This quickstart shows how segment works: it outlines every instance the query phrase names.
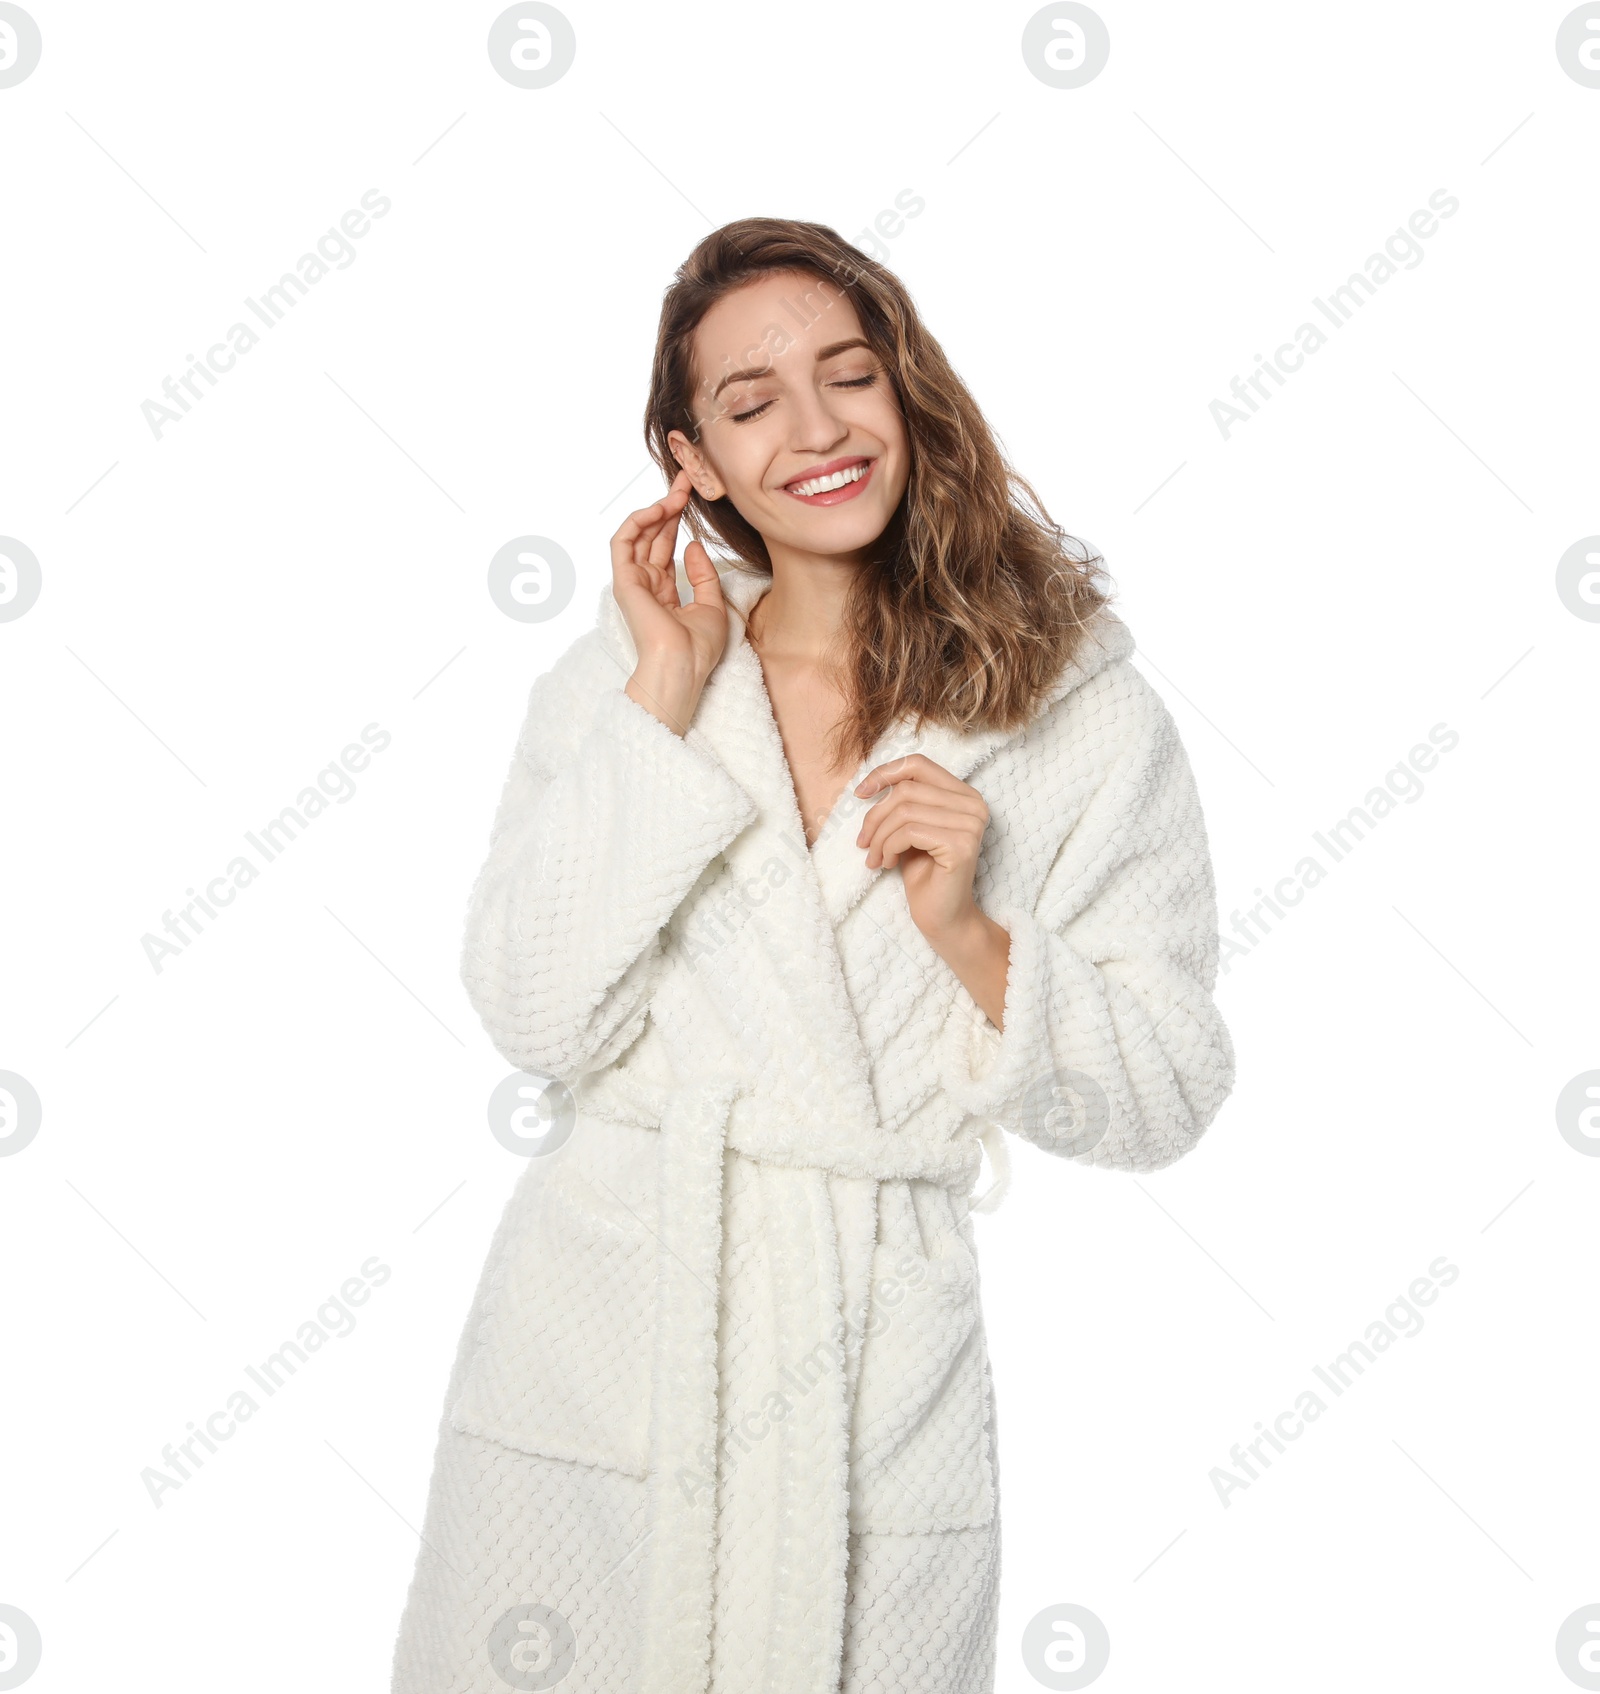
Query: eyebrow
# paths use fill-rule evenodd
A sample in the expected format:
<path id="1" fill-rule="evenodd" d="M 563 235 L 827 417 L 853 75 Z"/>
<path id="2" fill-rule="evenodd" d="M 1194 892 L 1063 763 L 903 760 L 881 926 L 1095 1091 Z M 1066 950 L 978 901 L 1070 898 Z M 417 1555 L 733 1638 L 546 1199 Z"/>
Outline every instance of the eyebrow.
<path id="1" fill-rule="evenodd" d="M 725 386 L 735 381 L 755 379 L 770 374 L 771 364 L 766 366 L 729 372 L 719 381 L 710 398 L 714 401 Z M 859 347 L 871 350 L 869 341 L 862 337 L 856 337 L 827 345 L 818 350 L 814 359 L 819 363 L 844 351 Z"/>

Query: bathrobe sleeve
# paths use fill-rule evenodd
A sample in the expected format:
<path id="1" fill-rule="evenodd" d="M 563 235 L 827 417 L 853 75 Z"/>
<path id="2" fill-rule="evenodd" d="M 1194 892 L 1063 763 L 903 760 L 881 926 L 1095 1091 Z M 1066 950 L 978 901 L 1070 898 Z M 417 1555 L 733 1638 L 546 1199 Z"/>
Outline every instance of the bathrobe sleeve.
<path id="1" fill-rule="evenodd" d="M 471 893 L 460 972 L 470 999 L 497 1050 L 514 1066 L 566 1082 L 611 1063 L 641 1034 L 663 958 L 660 931 L 713 858 L 757 816 L 757 806 L 715 758 L 671 730 L 624 692 L 620 676 L 596 688 L 575 662 L 562 662 L 536 681 L 492 829 L 490 851 Z"/>
<path id="2" fill-rule="evenodd" d="M 1069 738 L 1103 734 L 1114 747 L 1105 774 L 1057 847 L 1036 902 L 982 899 L 980 905 L 1011 937 L 1003 1021 L 999 1032 L 962 987 L 941 1044 L 941 1074 L 946 1090 L 968 1111 L 1077 1162 L 1140 1171 L 1160 1169 L 1188 1151 L 1211 1122 L 1234 1083 L 1234 1056 L 1230 1036 L 1212 998 L 1218 959 L 1216 900 L 1207 836 L 1192 771 L 1170 714 L 1142 675 L 1125 661 L 1104 672 L 1091 702 L 1069 696 L 1051 710 L 1074 714 L 1050 729 Z"/>

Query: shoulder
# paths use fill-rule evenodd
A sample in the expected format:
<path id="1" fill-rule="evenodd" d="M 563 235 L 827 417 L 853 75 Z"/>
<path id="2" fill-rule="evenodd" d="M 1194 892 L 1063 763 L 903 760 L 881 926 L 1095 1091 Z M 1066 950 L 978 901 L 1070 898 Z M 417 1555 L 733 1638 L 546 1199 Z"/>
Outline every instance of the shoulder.
<path id="1" fill-rule="evenodd" d="M 1164 737 L 1173 722 L 1161 697 L 1134 662 L 1136 644 L 1129 624 L 1105 606 L 1088 622 L 1073 657 L 1066 663 L 1028 735 L 1028 741 L 1095 762 L 1115 762 Z"/>
<path id="2" fill-rule="evenodd" d="M 630 634 L 608 577 L 593 597 L 590 623 L 568 644 L 545 673 L 563 687 L 575 693 L 591 692 L 605 686 L 622 686 L 635 667 L 636 655 Z"/>
<path id="3" fill-rule="evenodd" d="M 595 705 L 604 693 L 621 689 L 634 667 L 618 653 L 614 628 L 622 623 L 609 583 L 605 584 L 590 626 L 581 630 L 533 680 L 528 691 L 520 748 L 525 755 L 544 763 L 551 753 L 577 744 L 588 725 Z"/>
<path id="4" fill-rule="evenodd" d="M 1063 693 L 1025 735 L 1020 767 L 1013 766 L 996 782 L 999 795 L 1013 795 L 1021 832 L 1033 831 L 1052 854 L 1065 854 L 1063 874 L 1075 888 L 1086 866 L 1098 872 L 1130 857 L 1173 850 L 1188 853 L 1205 840 L 1203 818 L 1193 772 L 1174 717 L 1156 687 L 1135 664 L 1130 635 L 1114 644 L 1121 650 L 1098 665 L 1075 686 Z"/>
<path id="5" fill-rule="evenodd" d="M 1052 702 L 1021 739 L 1020 760 L 1030 803 L 1068 834 L 1097 817 L 1113 835 L 1125 829 L 1131 818 L 1193 805 L 1193 777 L 1176 722 L 1159 691 L 1134 662 L 1134 642 L 1125 624 L 1119 619 L 1098 631 L 1102 645 L 1080 665 L 1084 674 Z"/>

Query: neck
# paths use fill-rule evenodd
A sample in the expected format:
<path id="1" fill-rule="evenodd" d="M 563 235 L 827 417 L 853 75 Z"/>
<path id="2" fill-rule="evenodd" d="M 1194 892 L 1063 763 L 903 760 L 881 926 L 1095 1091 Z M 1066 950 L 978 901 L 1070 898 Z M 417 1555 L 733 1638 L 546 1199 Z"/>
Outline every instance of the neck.
<path id="1" fill-rule="evenodd" d="M 862 565 L 858 558 L 805 553 L 769 544 L 773 583 L 752 608 L 748 628 L 753 643 L 765 659 L 822 662 L 839 631 L 846 597 Z"/>

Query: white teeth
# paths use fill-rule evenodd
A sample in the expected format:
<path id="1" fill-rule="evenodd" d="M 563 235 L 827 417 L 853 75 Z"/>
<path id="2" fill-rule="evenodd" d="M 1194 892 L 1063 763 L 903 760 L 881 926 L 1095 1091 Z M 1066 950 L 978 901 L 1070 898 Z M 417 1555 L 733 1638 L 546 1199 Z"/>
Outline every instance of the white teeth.
<path id="1" fill-rule="evenodd" d="M 793 485 L 792 492 L 802 496 L 810 496 L 823 492 L 833 490 L 862 479 L 869 468 L 869 464 L 858 464 L 828 476 Z"/>

